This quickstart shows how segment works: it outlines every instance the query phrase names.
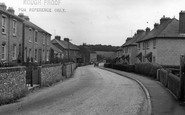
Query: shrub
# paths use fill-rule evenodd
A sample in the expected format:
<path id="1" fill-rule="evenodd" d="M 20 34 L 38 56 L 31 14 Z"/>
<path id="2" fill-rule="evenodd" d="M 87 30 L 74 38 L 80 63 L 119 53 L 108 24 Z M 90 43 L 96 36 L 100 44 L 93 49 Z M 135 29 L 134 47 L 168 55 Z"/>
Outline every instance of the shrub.
<path id="1" fill-rule="evenodd" d="M 136 73 L 144 75 L 149 76 L 153 78 L 156 78 L 157 74 L 157 69 L 161 69 L 163 67 L 161 65 L 154 63 L 139 63 L 135 64 L 135 71 Z"/>

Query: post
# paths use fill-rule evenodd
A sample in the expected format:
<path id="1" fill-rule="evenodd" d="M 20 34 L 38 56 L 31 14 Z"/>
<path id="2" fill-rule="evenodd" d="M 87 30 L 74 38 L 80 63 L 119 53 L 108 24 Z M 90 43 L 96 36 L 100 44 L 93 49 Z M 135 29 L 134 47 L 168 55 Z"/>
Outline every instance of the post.
<path id="1" fill-rule="evenodd" d="M 68 43 L 68 63 L 70 61 L 69 58 L 69 40 Z"/>
<path id="2" fill-rule="evenodd" d="M 185 86 L 184 88 L 185 82 L 185 55 L 181 55 L 180 58 L 180 97 L 179 97 L 181 101 L 183 101 L 185 96 L 185 91 L 184 93 L 185 90 Z"/>

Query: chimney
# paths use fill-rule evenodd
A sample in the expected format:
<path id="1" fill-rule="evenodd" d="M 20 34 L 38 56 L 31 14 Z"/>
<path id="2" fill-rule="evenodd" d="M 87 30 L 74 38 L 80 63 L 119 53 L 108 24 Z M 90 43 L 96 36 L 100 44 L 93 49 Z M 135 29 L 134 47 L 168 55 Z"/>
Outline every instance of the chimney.
<path id="1" fill-rule="evenodd" d="M 23 13 L 19 13 L 19 15 L 18 16 L 23 19 L 24 19 L 24 14 Z"/>
<path id="2" fill-rule="evenodd" d="M 60 41 L 61 40 L 61 36 L 55 36 L 55 40 L 56 39 Z"/>
<path id="3" fill-rule="evenodd" d="M 185 11 L 181 11 L 179 14 L 179 33 L 185 33 Z"/>
<path id="4" fill-rule="evenodd" d="M 16 13 L 15 12 L 15 9 L 14 11 L 13 7 L 10 7 L 6 10 L 12 14 Z"/>
<path id="5" fill-rule="evenodd" d="M 137 32 L 137 34 L 140 34 L 144 32 L 144 30 L 140 29 L 138 29 Z"/>
<path id="6" fill-rule="evenodd" d="M 30 20 L 29 16 L 24 16 L 24 19 L 28 21 L 30 21 Z"/>
<path id="7" fill-rule="evenodd" d="M 159 25 L 159 23 L 155 23 L 154 26 L 154 28 L 157 28 Z"/>
<path id="8" fill-rule="evenodd" d="M 0 9 L 4 11 L 6 11 L 7 5 L 6 7 L 5 3 L 0 3 Z"/>
<path id="9" fill-rule="evenodd" d="M 148 26 L 146 29 L 146 33 L 150 32 L 150 28 Z"/>
<path id="10" fill-rule="evenodd" d="M 64 41 L 69 42 L 69 38 L 64 38 Z"/>
<path id="11" fill-rule="evenodd" d="M 132 37 L 128 37 L 126 40 L 126 42 L 127 42 L 132 39 Z"/>
<path id="12" fill-rule="evenodd" d="M 161 24 L 171 19 L 172 18 L 167 17 L 166 18 L 164 14 L 163 16 L 160 20 L 160 24 Z"/>

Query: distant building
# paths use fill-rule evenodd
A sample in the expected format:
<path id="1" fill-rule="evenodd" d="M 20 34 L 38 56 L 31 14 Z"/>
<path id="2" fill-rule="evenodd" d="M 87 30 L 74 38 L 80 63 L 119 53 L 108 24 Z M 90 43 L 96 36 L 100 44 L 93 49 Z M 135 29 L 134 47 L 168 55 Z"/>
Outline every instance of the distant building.
<path id="1" fill-rule="evenodd" d="M 82 63 L 88 64 L 92 62 L 96 62 L 97 60 L 97 53 L 96 52 L 91 50 L 84 44 L 80 46 L 78 46 L 80 50 L 80 52 L 82 59 Z"/>
<path id="2" fill-rule="evenodd" d="M 181 11 L 183 12 L 180 12 L 180 16 L 179 22 L 177 19 L 173 18 L 173 19 L 163 16 L 160 20 L 160 24 L 156 24 L 154 25 L 154 29 L 151 31 L 142 39 L 138 41 L 137 40 L 138 46 L 138 54 L 140 58 L 138 61 L 139 62 L 147 62 L 158 63 L 162 65 L 179 65 L 180 61 L 180 55 L 185 53 L 185 12 Z"/>
<path id="3" fill-rule="evenodd" d="M 51 60 L 56 58 L 60 59 L 64 59 L 64 55 L 63 51 L 62 51 L 54 45 L 52 44 L 50 44 L 51 49 L 50 54 L 50 58 Z"/>
<path id="4" fill-rule="evenodd" d="M 55 39 L 52 40 L 51 43 L 61 50 L 62 52 L 63 50 L 64 55 L 64 59 L 69 60 L 76 62 L 78 62 L 79 58 L 80 58 L 79 55 L 79 51 L 80 51 L 78 47 L 70 42 L 69 38 L 64 38 L 64 41 L 63 39 L 62 41 L 60 36 L 55 36 Z"/>

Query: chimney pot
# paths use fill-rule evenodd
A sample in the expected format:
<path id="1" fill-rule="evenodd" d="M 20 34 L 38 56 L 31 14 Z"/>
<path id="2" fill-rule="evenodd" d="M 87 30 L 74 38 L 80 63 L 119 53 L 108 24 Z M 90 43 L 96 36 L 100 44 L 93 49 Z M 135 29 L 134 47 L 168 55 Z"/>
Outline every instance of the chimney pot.
<path id="1" fill-rule="evenodd" d="M 6 11 L 7 5 L 6 7 L 5 3 L 0 3 L 0 9 Z"/>
<path id="2" fill-rule="evenodd" d="M 157 28 L 159 25 L 159 23 L 155 23 L 154 26 L 154 28 Z"/>
<path id="3" fill-rule="evenodd" d="M 146 33 L 150 32 L 150 28 L 148 26 L 146 29 Z"/>
<path id="4" fill-rule="evenodd" d="M 56 39 L 60 41 L 61 40 L 61 36 L 55 36 L 55 40 Z"/>
<path id="5" fill-rule="evenodd" d="M 69 38 L 64 38 L 64 41 L 69 42 Z"/>
<path id="6" fill-rule="evenodd" d="M 166 18 L 164 14 L 163 16 L 160 20 L 160 24 L 161 24 L 171 19 L 172 18 L 167 17 Z"/>
<path id="7" fill-rule="evenodd" d="M 126 42 L 127 42 L 132 39 L 132 37 L 128 37 L 126 40 Z"/>
<path id="8" fill-rule="evenodd" d="M 141 29 L 138 29 L 137 32 L 137 34 L 143 33 L 145 31 Z"/>
<path id="9" fill-rule="evenodd" d="M 12 14 L 16 13 L 15 12 L 15 9 L 14 11 L 13 7 L 10 7 L 6 10 Z"/>

